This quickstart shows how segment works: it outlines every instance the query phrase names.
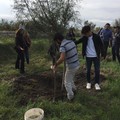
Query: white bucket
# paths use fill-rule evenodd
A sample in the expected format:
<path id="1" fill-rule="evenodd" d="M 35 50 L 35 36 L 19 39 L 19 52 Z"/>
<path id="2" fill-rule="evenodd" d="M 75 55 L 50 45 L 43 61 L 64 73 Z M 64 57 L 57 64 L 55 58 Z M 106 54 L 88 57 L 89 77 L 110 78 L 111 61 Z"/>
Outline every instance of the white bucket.
<path id="1" fill-rule="evenodd" d="M 33 108 L 29 110 L 25 113 L 24 118 L 24 120 L 43 120 L 44 116 L 44 111 L 40 108 Z"/>

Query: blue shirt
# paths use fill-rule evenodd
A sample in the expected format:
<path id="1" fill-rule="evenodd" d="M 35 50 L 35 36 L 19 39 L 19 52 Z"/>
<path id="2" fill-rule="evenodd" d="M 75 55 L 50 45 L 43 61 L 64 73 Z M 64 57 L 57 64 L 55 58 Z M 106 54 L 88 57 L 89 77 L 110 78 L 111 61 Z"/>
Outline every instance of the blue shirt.
<path id="1" fill-rule="evenodd" d="M 64 39 L 61 44 L 60 48 L 60 52 L 64 52 L 65 54 L 66 63 L 66 67 L 70 68 L 68 69 L 73 69 L 79 66 L 79 62 L 78 55 L 75 43 L 71 40 L 68 40 Z"/>
<path id="2" fill-rule="evenodd" d="M 103 36 L 103 41 L 110 41 L 108 40 L 112 39 L 112 31 L 108 29 L 103 29 L 101 32 L 101 33 Z"/>

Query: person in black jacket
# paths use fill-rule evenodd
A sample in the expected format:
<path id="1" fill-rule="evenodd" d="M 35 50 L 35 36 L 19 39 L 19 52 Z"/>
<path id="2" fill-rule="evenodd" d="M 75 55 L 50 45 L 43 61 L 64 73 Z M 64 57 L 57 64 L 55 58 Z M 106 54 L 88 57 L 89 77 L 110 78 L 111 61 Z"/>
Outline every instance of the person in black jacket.
<path id="1" fill-rule="evenodd" d="M 59 50 L 59 46 L 57 45 L 55 41 L 53 41 L 48 50 L 48 53 L 52 59 L 52 66 L 55 65 L 56 61 L 58 57 Z"/>
<path id="2" fill-rule="evenodd" d="M 74 28 L 70 28 L 67 34 L 66 35 L 66 39 L 75 41 L 76 40 L 74 30 Z"/>
<path id="3" fill-rule="evenodd" d="M 95 88 L 96 90 L 100 90 L 101 89 L 99 85 L 100 81 L 100 56 L 101 54 L 104 58 L 103 44 L 100 38 L 100 36 L 94 33 L 92 33 L 90 26 L 84 26 L 82 29 L 81 33 L 83 34 L 82 38 L 81 38 L 77 41 L 74 43 L 79 44 L 81 41 L 82 43 L 82 54 L 84 58 L 84 56 L 86 57 L 86 61 L 87 75 L 87 84 L 86 88 L 89 89 L 91 89 L 91 84 L 90 75 L 92 62 L 94 63 L 95 73 Z"/>
<path id="4" fill-rule="evenodd" d="M 24 34 L 24 30 L 22 29 L 18 29 L 17 33 L 16 31 L 15 44 L 15 48 L 17 53 L 17 57 L 16 61 L 15 66 L 16 69 L 20 69 L 20 73 L 24 73 L 25 72 L 24 69 L 24 60 L 25 62 L 24 57 L 24 51 L 26 46 L 25 43 L 23 36 Z"/>
<path id="5" fill-rule="evenodd" d="M 112 42 L 112 56 L 114 61 L 116 61 L 116 57 L 117 58 L 119 63 L 120 63 L 120 27 L 119 26 L 115 26 L 117 27 L 114 27 L 114 36 Z"/>

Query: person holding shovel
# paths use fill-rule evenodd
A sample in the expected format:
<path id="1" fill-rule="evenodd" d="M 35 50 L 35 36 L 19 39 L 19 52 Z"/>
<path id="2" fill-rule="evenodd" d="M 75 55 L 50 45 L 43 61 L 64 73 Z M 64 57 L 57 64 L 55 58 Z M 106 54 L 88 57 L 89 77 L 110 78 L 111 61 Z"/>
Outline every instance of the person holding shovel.
<path id="1" fill-rule="evenodd" d="M 63 35 L 59 33 L 56 33 L 54 37 L 55 42 L 60 45 L 60 50 L 59 48 L 60 56 L 59 58 L 53 67 L 53 70 L 56 71 L 56 69 L 58 66 L 59 65 L 65 61 L 66 68 L 65 73 L 64 82 L 65 88 L 67 92 L 67 96 L 68 100 L 70 100 L 71 101 L 74 97 L 74 91 L 76 91 L 76 87 L 74 83 L 74 78 L 75 74 L 79 68 L 80 63 L 79 62 L 78 55 L 75 43 L 71 40 L 64 39 Z"/>

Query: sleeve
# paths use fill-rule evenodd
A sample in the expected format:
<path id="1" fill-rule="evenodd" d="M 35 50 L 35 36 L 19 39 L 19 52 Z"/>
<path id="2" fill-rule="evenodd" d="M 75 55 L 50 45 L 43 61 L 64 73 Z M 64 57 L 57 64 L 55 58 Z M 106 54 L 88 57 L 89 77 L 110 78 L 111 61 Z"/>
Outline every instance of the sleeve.
<path id="1" fill-rule="evenodd" d="M 60 46 L 59 52 L 61 53 L 65 52 L 64 53 L 66 52 L 65 47 L 66 46 Z"/>
<path id="2" fill-rule="evenodd" d="M 75 41 L 75 43 L 76 45 L 82 42 L 84 38 L 84 37 L 83 35 L 80 39 Z"/>
<path id="3" fill-rule="evenodd" d="M 98 37 L 100 45 L 100 52 L 102 57 L 105 57 L 105 52 L 103 43 L 99 35 Z"/>
<path id="4" fill-rule="evenodd" d="M 17 47 L 21 44 L 20 43 L 18 37 L 15 37 L 15 43 Z"/>
<path id="5" fill-rule="evenodd" d="M 113 38 L 112 31 L 111 30 L 110 37 L 112 40 Z"/>

